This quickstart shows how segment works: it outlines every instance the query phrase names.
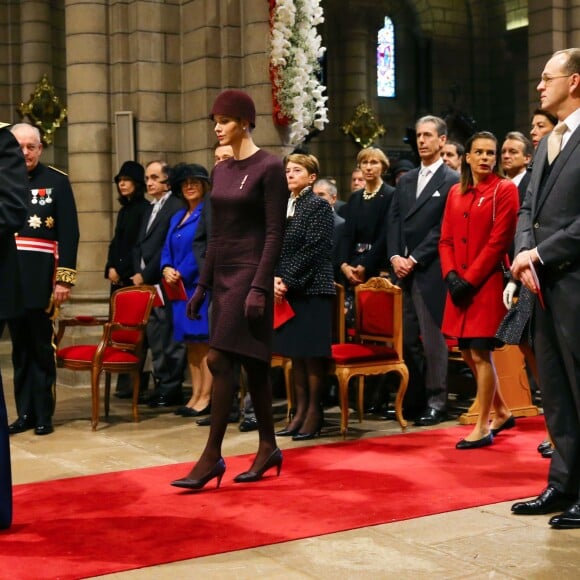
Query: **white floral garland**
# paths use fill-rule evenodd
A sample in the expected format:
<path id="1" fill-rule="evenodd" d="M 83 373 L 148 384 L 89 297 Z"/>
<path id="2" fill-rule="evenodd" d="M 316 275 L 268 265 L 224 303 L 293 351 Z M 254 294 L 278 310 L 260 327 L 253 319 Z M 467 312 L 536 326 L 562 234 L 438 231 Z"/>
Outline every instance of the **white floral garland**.
<path id="1" fill-rule="evenodd" d="M 281 114 L 290 121 L 290 130 L 289 141 L 292 146 L 303 142 L 313 128 L 320 130 L 328 123 L 326 102 L 328 98 L 322 94 L 327 89 L 319 81 L 317 75 L 320 71 L 319 61 L 326 49 L 321 44 L 321 38 L 315 28 L 324 21 L 323 12 L 319 0 L 276 0 L 273 12 L 271 36 L 271 65 L 274 70 L 273 80 L 275 97 L 279 105 Z"/>

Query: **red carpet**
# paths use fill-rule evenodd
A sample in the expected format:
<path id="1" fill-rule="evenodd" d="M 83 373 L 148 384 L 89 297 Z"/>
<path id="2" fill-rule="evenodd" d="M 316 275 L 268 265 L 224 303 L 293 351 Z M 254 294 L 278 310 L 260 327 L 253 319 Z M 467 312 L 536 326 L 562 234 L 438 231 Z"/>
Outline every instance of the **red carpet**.
<path id="1" fill-rule="evenodd" d="M 505 501 L 535 495 L 545 484 L 548 462 L 534 450 L 544 434 L 543 417 L 520 419 L 515 429 L 501 433 L 494 445 L 480 450 L 456 451 L 453 445 L 471 429 L 465 426 L 285 451 L 281 477 L 273 475 L 255 484 L 233 484 L 233 477 L 250 466 L 250 456 L 226 458 L 227 470 L 220 489 L 194 494 L 168 486 L 170 480 L 186 475 L 190 464 L 165 466 L 16 486 L 13 529 L 0 534 L 0 576 L 15 579 L 65 579 L 80 578 L 303 538 Z"/>

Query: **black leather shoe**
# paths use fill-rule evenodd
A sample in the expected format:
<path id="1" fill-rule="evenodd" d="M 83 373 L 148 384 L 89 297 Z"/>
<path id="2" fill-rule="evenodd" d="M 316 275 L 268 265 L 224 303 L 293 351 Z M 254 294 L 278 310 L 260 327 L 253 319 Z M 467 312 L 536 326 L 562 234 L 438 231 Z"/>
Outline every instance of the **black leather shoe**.
<path id="1" fill-rule="evenodd" d="M 567 509 L 574 501 L 570 497 L 554 488 L 553 486 L 548 486 L 538 497 L 532 500 L 521 502 L 517 502 L 511 506 L 511 511 L 517 515 L 543 515 Z"/>
<path id="2" fill-rule="evenodd" d="M 48 424 L 38 424 L 34 429 L 35 436 L 36 435 L 40 435 L 38 436 L 46 435 L 50 434 L 54 432 L 54 429 L 52 425 Z"/>
<path id="3" fill-rule="evenodd" d="M 543 440 L 537 447 L 537 451 L 541 454 L 546 450 L 551 448 L 552 446 L 549 440 Z"/>
<path id="4" fill-rule="evenodd" d="M 470 441 L 463 439 L 459 441 L 456 445 L 456 449 L 462 450 L 479 448 L 491 445 L 493 442 L 493 434 L 489 432 L 489 434 L 477 440 Z"/>
<path id="5" fill-rule="evenodd" d="M 414 422 L 414 425 L 419 426 L 429 426 L 436 425 L 444 421 L 448 418 L 446 411 L 442 410 L 437 410 L 433 408 L 427 408 L 423 414 Z"/>
<path id="6" fill-rule="evenodd" d="M 276 436 L 285 437 L 292 437 L 299 433 L 299 428 L 293 429 L 288 429 L 288 427 L 286 427 L 274 433 Z"/>
<path id="7" fill-rule="evenodd" d="M 172 394 L 160 394 L 154 397 L 149 400 L 148 405 L 151 408 L 163 408 L 171 406 L 182 405 L 183 403 L 183 395 L 180 393 L 176 393 Z"/>
<path id="8" fill-rule="evenodd" d="M 213 468 L 201 478 L 197 479 L 192 479 L 187 477 L 171 482 L 171 485 L 175 487 L 198 491 L 202 489 L 205 485 L 213 479 L 217 479 L 216 489 L 220 487 L 222 478 L 226 470 L 226 466 L 223 458 L 220 458 Z"/>
<path id="9" fill-rule="evenodd" d="M 383 409 L 383 413 L 379 416 L 379 420 L 385 420 L 383 421 L 390 420 L 396 420 L 396 415 L 395 410 L 391 408 Z"/>
<path id="10" fill-rule="evenodd" d="M 554 453 L 554 448 L 552 447 L 550 447 L 545 449 L 541 452 L 541 456 L 544 458 L 548 458 L 551 459 Z"/>
<path id="11" fill-rule="evenodd" d="M 231 412 L 228 417 L 228 424 L 238 423 L 240 416 L 240 412 Z M 201 419 L 196 420 L 196 424 L 199 426 L 209 426 L 210 424 L 211 415 L 206 416 Z"/>
<path id="12" fill-rule="evenodd" d="M 262 466 L 254 471 L 247 471 L 237 475 L 234 479 L 234 483 L 244 483 L 255 482 L 261 480 L 265 472 L 273 468 L 276 468 L 278 477 L 280 475 L 283 459 L 282 451 L 277 447 L 266 460 Z"/>
<path id="13" fill-rule="evenodd" d="M 248 418 L 244 418 L 244 419 L 240 424 L 238 429 L 242 432 L 246 432 L 253 431 L 258 429 L 258 423 L 256 417 L 250 417 Z"/>
<path id="14" fill-rule="evenodd" d="M 18 418 L 18 419 L 8 426 L 8 430 L 9 434 L 16 434 L 24 432 L 33 428 L 34 424 L 29 419 L 27 415 Z"/>
<path id="15" fill-rule="evenodd" d="M 516 426 L 515 418 L 512 414 L 508 419 L 505 420 L 503 424 L 502 424 L 498 427 L 494 429 L 490 429 L 491 433 L 495 436 L 502 431 L 507 430 L 512 428 Z"/>
<path id="16" fill-rule="evenodd" d="M 556 529 L 575 529 L 580 528 L 580 503 L 575 503 L 568 508 L 564 513 L 554 516 L 549 521 L 549 525 Z"/>
<path id="17" fill-rule="evenodd" d="M 193 408 L 185 406 L 178 408 L 175 412 L 175 414 L 185 417 L 197 417 L 211 414 L 210 413 L 210 404 L 207 407 L 201 410 L 197 410 Z"/>

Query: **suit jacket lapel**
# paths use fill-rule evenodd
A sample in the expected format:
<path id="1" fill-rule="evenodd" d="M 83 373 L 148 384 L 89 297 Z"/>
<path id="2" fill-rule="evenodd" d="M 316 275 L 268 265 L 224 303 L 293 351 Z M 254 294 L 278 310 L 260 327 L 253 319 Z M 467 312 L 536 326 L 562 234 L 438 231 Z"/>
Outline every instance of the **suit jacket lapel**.
<path id="1" fill-rule="evenodd" d="M 415 199 L 415 203 L 411 207 L 406 217 L 410 216 L 426 203 L 439 188 L 442 184 L 444 180 L 444 165 L 441 165 L 424 188 L 419 197 Z"/>
<path id="2" fill-rule="evenodd" d="M 409 212 L 411 211 L 417 200 L 416 195 L 419 173 L 419 169 L 415 168 L 408 172 L 405 177 L 410 176 L 411 178 L 406 184 L 405 188 L 401 191 L 401 195 L 399 203 L 401 207 L 400 210 L 400 215 L 406 217 Z"/>

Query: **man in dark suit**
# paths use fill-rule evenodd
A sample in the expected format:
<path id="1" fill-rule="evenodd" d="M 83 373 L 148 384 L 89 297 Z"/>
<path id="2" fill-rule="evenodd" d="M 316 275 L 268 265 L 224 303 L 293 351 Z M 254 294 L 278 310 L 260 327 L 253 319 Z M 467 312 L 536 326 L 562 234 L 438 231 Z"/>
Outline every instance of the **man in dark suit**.
<path id="1" fill-rule="evenodd" d="M 6 319 L 24 314 L 20 281 L 18 258 L 14 235 L 24 224 L 28 213 L 27 198 L 28 179 L 25 162 L 18 143 L 5 124 L 1 124 L 0 131 L 0 336 L 3 331 Z M 9 438 L 7 416 L 1 374 L 0 375 L 0 529 L 7 529 L 12 523 L 12 492 Z"/>
<path id="2" fill-rule="evenodd" d="M 434 425 L 446 419 L 448 350 L 446 342 L 441 332 L 441 326 L 446 294 L 446 286 L 442 278 L 438 248 L 442 216 L 450 187 L 459 181 L 459 175 L 445 164 L 441 158 L 441 151 L 446 141 L 447 129 L 445 122 L 438 117 L 426 116 L 418 120 L 415 127 L 421 166 L 404 174 L 398 182 L 389 211 L 386 227 L 388 256 L 403 290 L 405 359 L 410 372 L 409 390 L 407 394 L 406 407 L 416 411 L 424 407 L 415 425 Z"/>
<path id="3" fill-rule="evenodd" d="M 313 185 L 313 192 L 320 197 L 323 197 L 331 206 L 333 210 L 334 222 L 332 259 L 335 278 L 337 277 L 340 271 L 340 260 L 338 250 L 340 240 L 342 236 L 342 229 L 345 222 L 345 219 L 336 213 L 336 204 L 338 203 L 337 194 L 337 188 L 335 184 L 328 179 L 322 178 L 316 181 Z"/>
<path id="4" fill-rule="evenodd" d="M 152 285 L 159 284 L 161 277 L 160 266 L 162 250 L 169 227 L 170 221 L 175 212 L 183 207 L 183 201 L 170 192 L 167 182 L 167 165 L 161 161 L 152 161 L 146 165 L 145 178 L 148 192 L 154 200 L 149 210 L 144 214 L 140 232 L 134 255 L 134 266 L 136 274 L 131 278 L 135 285 L 148 284 Z M 153 308 L 151 313 L 146 332 L 148 345 L 151 350 L 155 390 L 148 402 L 150 407 L 164 407 L 183 404 L 182 382 L 186 364 L 186 346 L 173 339 L 172 309 L 169 301 L 165 299 L 165 305 Z"/>
<path id="5" fill-rule="evenodd" d="M 555 445 L 549 472 L 547 488 L 535 499 L 514 504 L 511 511 L 519 515 L 534 515 L 565 511 L 551 518 L 549 523 L 554 528 L 580 528 L 580 335 L 578 331 L 580 316 L 580 149 L 580 48 L 557 51 L 546 63 L 538 87 L 542 107 L 557 117 L 559 122 L 551 133 L 539 143 L 534 160 L 530 184 L 521 210 L 515 240 L 516 254 L 511 273 L 537 295 L 532 323 L 534 345 L 543 397 L 543 406 L 548 429 Z"/>
<path id="6" fill-rule="evenodd" d="M 504 139 L 501 150 L 501 165 L 505 175 L 518 187 L 520 206 L 523 202 L 531 174 L 527 172 L 527 168 L 531 161 L 533 156 L 533 146 L 530 140 L 520 132 L 516 131 L 512 131 L 507 134 Z"/>

